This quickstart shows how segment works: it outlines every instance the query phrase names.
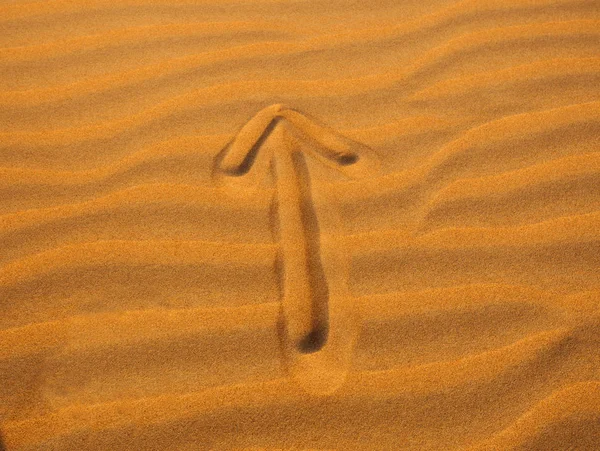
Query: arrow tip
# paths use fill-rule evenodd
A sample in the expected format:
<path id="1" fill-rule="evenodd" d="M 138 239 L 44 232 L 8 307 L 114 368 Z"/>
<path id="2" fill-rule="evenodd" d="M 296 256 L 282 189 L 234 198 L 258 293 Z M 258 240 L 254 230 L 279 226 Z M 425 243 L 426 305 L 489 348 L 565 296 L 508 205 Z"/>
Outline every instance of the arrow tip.
<path id="1" fill-rule="evenodd" d="M 233 179 L 245 179 L 232 183 L 247 188 L 258 183 L 269 169 L 269 164 L 272 154 L 264 151 L 264 145 L 280 122 L 284 122 L 288 130 L 294 135 L 296 148 L 305 151 L 329 167 L 352 179 L 365 177 L 377 171 L 379 167 L 379 160 L 375 152 L 366 145 L 356 142 L 301 112 L 284 104 L 278 103 L 269 106 L 260 111 L 247 122 L 228 145 L 220 152 L 215 161 L 214 175 L 219 181 L 227 180 L 231 184 Z M 287 141 L 272 143 L 276 147 L 289 147 L 289 152 L 293 151 Z M 261 157 L 260 153 L 269 153 Z"/>

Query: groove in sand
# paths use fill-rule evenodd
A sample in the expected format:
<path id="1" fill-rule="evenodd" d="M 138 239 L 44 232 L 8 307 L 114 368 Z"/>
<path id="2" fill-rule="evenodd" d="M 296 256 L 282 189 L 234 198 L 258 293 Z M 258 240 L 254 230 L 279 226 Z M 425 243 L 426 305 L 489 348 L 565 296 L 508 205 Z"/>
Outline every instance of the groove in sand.
<path id="1" fill-rule="evenodd" d="M 345 380 L 356 332 L 350 298 L 346 285 L 346 264 L 340 250 L 336 249 L 340 221 L 335 212 L 335 206 L 328 198 L 310 173 L 305 156 L 310 156 L 323 164 L 349 177 L 363 176 L 377 169 L 377 161 L 372 152 L 365 146 L 353 141 L 283 105 L 275 104 L 255 114 L 216 160 L 215 178 L 246 193 L 264 173 L 270 159 L 276 182 L 277 202 L 277 227 L 281 249 L 281 262 L 283 266 L 282 325 L 282 346 L 288 359 L 289 371 L 306 389 L 319 393 L 329 393 L 338 388 Z M 262 166 L 253 167 L 257 159 L 263 161 Z"/>

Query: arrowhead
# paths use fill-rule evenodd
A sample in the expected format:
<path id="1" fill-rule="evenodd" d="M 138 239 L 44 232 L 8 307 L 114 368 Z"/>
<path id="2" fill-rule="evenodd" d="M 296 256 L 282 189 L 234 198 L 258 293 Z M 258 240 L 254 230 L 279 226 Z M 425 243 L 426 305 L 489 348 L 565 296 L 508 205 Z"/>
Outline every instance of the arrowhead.
<path id="1" fill-rule="evenodd" d="M 375 152 L 367 146 L 342 135 L 336 131 L 298 111 L 280 104 L 274 104 L 260 111 L 244 125 L 232 141 L 220 152 L 215 161 L 214 176 L 219 180 L 243 188 L 256 187 L 269 173 L 274 149 L 277 148 L 281 151 L 301 151 L 330 170 L 350 180 L 370 176 L 379 169 L 379 161 Z M 293 137 L 293 145 L 290 139 L 282 139 L 283 133 L 274 134 L 273 131 L 283 125 L 286 131 Z"/>

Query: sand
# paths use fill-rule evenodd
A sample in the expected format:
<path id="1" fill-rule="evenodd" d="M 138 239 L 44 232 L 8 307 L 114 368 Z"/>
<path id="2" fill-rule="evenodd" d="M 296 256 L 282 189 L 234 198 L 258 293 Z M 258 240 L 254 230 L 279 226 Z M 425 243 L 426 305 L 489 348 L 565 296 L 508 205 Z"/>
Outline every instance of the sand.
<path id="1" fill-rule="evenodd" d="M 598 450 L 600 441 L 600 3 L 596 0 L 332 1 L 298 0 L 71 0 L 29 1 L 5 0 L 0 3 L 0 438 L 0 450 Z"/>

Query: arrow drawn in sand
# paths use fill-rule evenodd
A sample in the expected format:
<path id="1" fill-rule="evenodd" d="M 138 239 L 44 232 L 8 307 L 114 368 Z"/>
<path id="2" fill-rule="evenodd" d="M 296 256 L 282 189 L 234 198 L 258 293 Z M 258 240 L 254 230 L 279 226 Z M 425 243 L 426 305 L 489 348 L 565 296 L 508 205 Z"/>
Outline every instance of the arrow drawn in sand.
<path id="1" fill-rule="evenodd" d="M 242 196 L 247 195 L 271 174 L 275 179 L 277 207 L 274 217 L 280 244 L 280 261 L 282 268 L 281 338 L 286 364 L 291 375 L 309 392 L 325 394 L 332 392 L 342 384 L 346 377 L 357 332 L 357 322 L 347 284 L 349 262 L 339 244 L 339 236 L 343 234 L 334 196 L 321 179 L 327 176 L 358 178 L 373 174 L 378 168 L 378 159 L 371 149 L 344 136 L 294 109 L 277 104 L 263 109 L 252 118 L 217 157 L 214 174 L 218 181 Z"/>

